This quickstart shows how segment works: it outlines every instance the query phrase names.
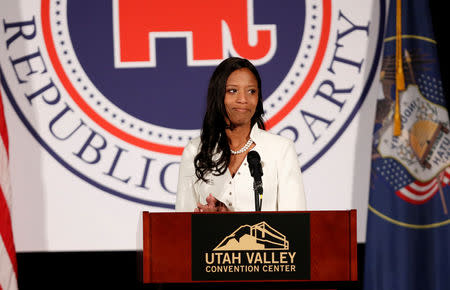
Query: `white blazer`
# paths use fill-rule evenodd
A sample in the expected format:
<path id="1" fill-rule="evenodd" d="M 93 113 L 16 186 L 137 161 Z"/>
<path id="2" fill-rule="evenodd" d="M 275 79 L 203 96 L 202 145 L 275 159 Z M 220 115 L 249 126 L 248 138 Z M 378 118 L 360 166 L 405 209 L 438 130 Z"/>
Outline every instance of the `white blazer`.
<path id="1" fill-rule="evenodd" d="M 306 204 L 301 171 L 296 152 L 292 141 L 284 137 L 267 132 L 258 128 L 256 123 L 251 130 L 250 137 L 254 142 L 256 146 L 252 149 L 260 154 L 263 173 L 262 179 L 263 185 L 263 192 L 262 211 L 306 210 Z M 246 159 L 241 165 L 233 178 L 228 169 L 223 175 L 215 176 L 211 174 L 207 174 L 208 183 L 198 180 L 195 174 L 194 159 L 200 149 L 200 137 L 190 141 L 184 149 L 180 166 L 176 202 L 176 211 L 193 212 L 199 202 L 206 205 L 206 198 L 210 193 L 218 200 L 222 202 L 232 211 L 255 211 L 253 184 L 253 178 L 250 173 Z"/>

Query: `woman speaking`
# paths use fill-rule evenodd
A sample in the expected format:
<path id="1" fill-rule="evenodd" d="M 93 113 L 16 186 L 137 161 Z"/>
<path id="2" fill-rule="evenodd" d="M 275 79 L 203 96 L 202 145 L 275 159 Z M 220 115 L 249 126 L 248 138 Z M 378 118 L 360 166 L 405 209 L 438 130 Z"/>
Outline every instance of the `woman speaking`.
<path id="1" fill-rule="evenodd" d="M 255 199 L 259 199 L 257 204 L 262 211 L 293 210 L 306 210 L 306 205 L 301 172 L 294 146 L 291 140 L 265 131 L 262 117 L 264 113 L 260 77 L 255 67 L 246 59 L 234 57 L 225 60 L 217 66 L 210 80 L 207 95 L 207 108 L 200 137 L 190 141 L 183 151 L 180 167 L 175 210 L 208 212 L 219 211 L 255 211 Z M 248 166 L 254 163 L 246 156 L 252 151 L 257 151 L 249 154 L 259 156 L 258 168 L 262 169 L 262 177 L 257 184 L 263 195 L 255 195 L 254 168 Z"/>

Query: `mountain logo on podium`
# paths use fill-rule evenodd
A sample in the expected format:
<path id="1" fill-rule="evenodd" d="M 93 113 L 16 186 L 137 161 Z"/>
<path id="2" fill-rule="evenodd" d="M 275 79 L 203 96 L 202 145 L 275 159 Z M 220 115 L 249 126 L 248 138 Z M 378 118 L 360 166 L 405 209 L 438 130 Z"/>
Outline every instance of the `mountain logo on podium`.
<path id="1" fill-rule="evenodd" d="M 289 242 L 286 238 L 286 236 L 282 234 L 263 221 L 253 225 L 242 225 L 231 234 L 226 237 L 215 247 L 213 251 L 228 251 L 251 250 L 289 250 Z"/>

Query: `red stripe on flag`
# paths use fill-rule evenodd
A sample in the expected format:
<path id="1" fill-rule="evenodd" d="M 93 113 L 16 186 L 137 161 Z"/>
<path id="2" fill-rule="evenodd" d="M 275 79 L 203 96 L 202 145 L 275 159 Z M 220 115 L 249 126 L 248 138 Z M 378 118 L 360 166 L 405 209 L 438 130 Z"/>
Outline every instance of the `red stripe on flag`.
<path id="1" fill-rule="evenodd" d="M 397 196 L 406 201 L 413 204 L 423 204 L 429 200 L 437 193 L 439 189 L 438 184 L 440 183 L 443 187 L 448 186 L 450 178 L 450 168 L 446 168 L 441 177 L 434 178 L 427 182 L 422 182 L 416 181 L 411 183 L 400 189 L 395 192 Z M 408 194 L 414 195 L 418 199 L 413 199 L 410 195 L 409 197 Z M 424 199 L 421 199 L 425 196 L 428 196 Z M 411 186 L 415 185 L 416 189 Z M 418 189 L 417 187 L 423 187 Z M 427 187 L 427 189 L 424 188 Z"/>
<path id="2" fill-rule="evenodd" d="M 450 168 L 448 167 L 444 173 L 444 176 L 450 179 Z"/>
<path id="3" fill-rule="evenodd" d="M 436 179 L 434 178 L 428 181 L 424 182 L 422 182 L 417 180 L 414 182 L 412 182 L 419 186 L 426 186 L 431 183 L 435 181 Z M 448 168 L 446 168 L 444 172 L 445 177 L 450 178 L 450 169 Z"/>
<path id="4" fill-rule="evenodd" d="M 12 226 L 9 208 L 4 195 L 2 188 L 0 186 L 0 235 L 2 239 L 9 256 L 11 263 L 13 266 L 17 278 L 17 263 L 15 254 L 14 239 L 13 241 Z"/>
<path id="5" fill-rule="evenodd" d="M 400 190 L 399 190 L 395 192 L 397 196 L 406 201 L 410 203 L 418 205 L 418 204 L 422 204 L 428 201 L 436 194 L 438 190 L 438 186 L 435 185 L 427 194 L 429 195 L 425 198 L 419 198 L 415 199 L 409 196 Z M 402 189 L 406 191 L 406 188 Z M 417 195 L 416 195 L 418 197 L 422 197 Z"/>
<path id="6" fill-rule="evenodd" d="M 431 183 L 434 182 L 435 178 L 432 179 L 426 182 L 423 182 L 416 180 L 417 181 L 413 182 L 419 186 L 426 186 Z"/>
<path id="7" fill-rule="evenodd" d="M 0 271 L 6 271 L 6 274 L 11 278 L 7 281 L 7 285 L 0 285 L 0 290 L 4 287 L 8 287 L 10 289 L 16 289 L 17 285 L 17 273 L 18 275 L 16 255 L 13 236 L 10 210 L 4 191 L 9 190 L 9 180 L 4 180 L 3 184 L 0 184 L 0 242 L 2 245 L 2 254 L 0 257 L 2 265 L 8 265 L 8 269 L 0 269 Z M 5 117 L 1 94 L 0 95 L 0 132 L 1 140 L 0 144 L 1 148 L 0 156 L 1 166 L 2 170 L 8 168 L 9 144 Z M 6 251 L 8 255 L 3 255 L 3 247 Z M 0 172 L 1 176 L 9 172 Z M 12 288 L 10 288 L 10 282 L 13 283 Z M 5 276 L 5 272 L 2 273 L 3 279 Z M 6 282 L 2 280 L 0 284 Z M 13 269 L 9 268 L 9 264 Z M 6 188 L 1 187 L 6 185 Z M 15 279 L 12 281 L 10 279 Z"/>
<path id="8" fill-rule="evenodd" d="M 428 185 L 434 181 L 434 177 L 432 180 L 425 182 L 416 181 L 414 182 L 413 183 L 419 186 L 422 186 L 423 187 Z"/>
<path id="9" fill-rule="evenodd" d="M 418 190 L 412 187 L 413 183 L 404 187 L 404 189 L 415 195 L 417 195 L 419 196 L 428 194 L 431 190 L 432 191 L 435 185 L 435 182 L 433 182 L 433 186 L 431 186 L 427 189 L 421 188 Z M 431 185 L 431 182 L 430 183 Z"/>
<path id="10" fill-rule="evenodd" d="M 396 191 L 396 195 L 405 201 L 412 204 L 419 205 L 423 204 L 430 200 L 435 194 L 437 191 L 437 190 L 427 198 L 422 200 L 415 200 L 408 197 L 404 195 L 399 191 Z"/>
<path id="11" fill-rule="evenodd" d="M 7 131 L 6 122 L 4 115 L 4 110 L 2 100 L 1 91 L 0 93 L 0 133 L 2 140 L 3 138 L 3 143 L 5 147 L 5 149 L 8 155 L 9 155 L 9 143 Z"/>

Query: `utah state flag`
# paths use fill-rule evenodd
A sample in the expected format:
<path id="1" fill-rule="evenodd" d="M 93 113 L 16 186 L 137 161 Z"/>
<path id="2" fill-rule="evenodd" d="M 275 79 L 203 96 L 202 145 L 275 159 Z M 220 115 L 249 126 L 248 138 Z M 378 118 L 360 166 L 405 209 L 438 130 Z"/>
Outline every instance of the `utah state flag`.
<path id="1" fill-rule="evenodd" d="M 364 282 L 364 290 L 394 289 L 398 290 L 425 289 L 445 290 L 450 288 L 450 218 L 449 214 L 450 192 L 450 148 L 449 119 L 442 87 L 436 50 L 436 42 L 433 37 L 428 1 L 404 0 L 391 0 L 390 4 L 387 28 L 384 43 L 384 53 L 380 77 L 382 92 L 378 99 L 374 131 L 369 208 L 367 231 Z"/>

